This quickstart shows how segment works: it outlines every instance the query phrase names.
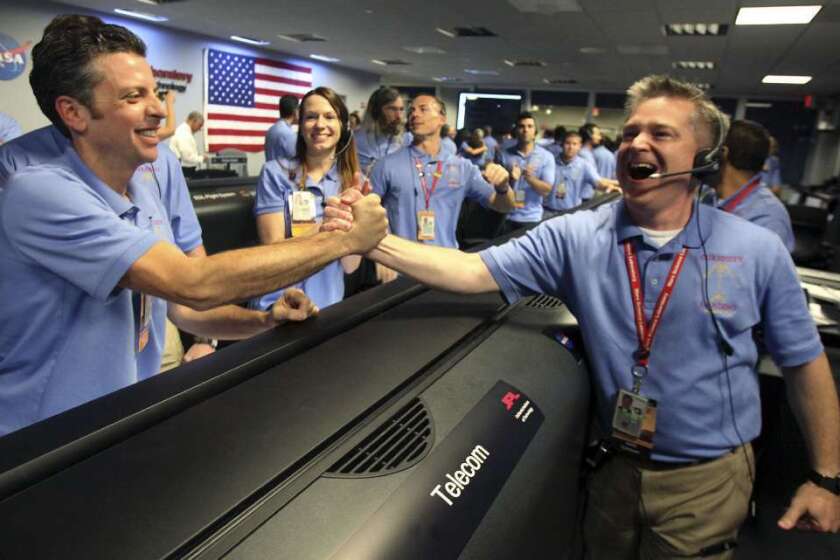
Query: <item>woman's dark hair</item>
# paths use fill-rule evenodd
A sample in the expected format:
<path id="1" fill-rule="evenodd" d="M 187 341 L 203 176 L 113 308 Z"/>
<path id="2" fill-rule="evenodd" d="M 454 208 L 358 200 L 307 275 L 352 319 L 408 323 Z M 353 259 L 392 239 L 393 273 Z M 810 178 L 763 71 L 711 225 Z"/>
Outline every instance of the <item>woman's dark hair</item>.
<path id="1" fill-rule="evenodd" d="M 126 52 L 146 57 L 146 45 L 140 38 L 124 27 L 105 23 L 96 16 L 62 15 L 53 19 L 45 29 L 41 41 L 32 49 L 32 69 L 29 80 L 40 109 L 65 136 L 70 137 L 69 131 L 56 111 L 55 102 L 59 96 L 68 96 L 77 100 L 95 114 L 93 107 L 93 90 L 104 78 L 94 65 L 95 60 L 102 55 Z"/>
<path id="2" fill-rule="evenodd" d="M 306 145 L 303 135 L 304 109 L 307 98 L 316 95 L 322 97 L 328 102 L 339 117 L 341 128 L 341 134 L 335 149 L 339 173 L 341 177 L 341 190 L 344 191 L 352 186 L 355 173 L 360 170 L 354 138 L 349 126 L 349 111 L 340 97 L 334 90 L 324 87 L 318 87 L 306 93 L 301 100 L 299 107 L 299 127 L 296 145 L 296 159 L 304 166 L 306 153 Z M 303 178 L 305 182 L 305 173 Z"/>

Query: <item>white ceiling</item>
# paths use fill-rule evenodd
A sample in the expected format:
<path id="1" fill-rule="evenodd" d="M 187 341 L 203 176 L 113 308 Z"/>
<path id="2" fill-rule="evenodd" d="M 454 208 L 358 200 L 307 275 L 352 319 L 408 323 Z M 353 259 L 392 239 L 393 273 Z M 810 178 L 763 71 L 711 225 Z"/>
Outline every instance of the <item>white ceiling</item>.
<path id="1" fill-rule="evenodd" d="M 133 0 L 67 0 L 63 3 L 108 12 L 118 7 L 156 13 L 171 18 L 163 25 L 226 39 L 233 33 L 272 41 L 268 49 L 306 57 L 314 53 L 340 58 L 339 65 L 382 74 L 389 83 L 434 84 L 433 77 L 457 78 L 453 83 L 486 87 L 622 91 L 638 77 L 651 72 L 668 72 L 713 85 L 712 95 L 792 96 L 840 94 L 840 0 L 530 0 L 180 0 L 171 4 L 152 6 Z M 738 7 L 821 3 L 825 6 L 809 25 L 733 26 Z M 663 24 L 681 22 L 714 22 L 731 24 L 725 37 L 665 37 L 661 30 Z M 449 38 L 435 31 L 439 27 L 447 29 L 457 26 L 484 26 L 499 35 L 492 38 Z M 815 78 L 806 86 L 761 85 L 764 74 L 811 74 Z M 718 67 L 712 71 L 674 71 L 670 65 L 675 60 L 713 60 Z M 580 11 L 561 11 L 553 14 L 525 13 L 513 6 L 580 5 Z M 326 37 L 326 43 L 296 43 L 277 38 L 278 34 L 307 32 Z M 543 68 L 511 68 L 503 60 L 512 59 L 540 59 L 548 64 Z M 407 60 L 411 65 L 392 69 L 372 64 L 371 59 L 395 59 Z M 438 47 L 446 54 L 416 54 L 403 49 L 408 46 Z M 547 86 L 543 79 L 575 78 L 576 86 Z M 476 76 L 465 73 L 465 69 L 498 71 L 498 76 Z M 618 54 L 640 48 L 667 54 Z M 603 48 L 602 54 L 581 54 L 582 47 Z"/>

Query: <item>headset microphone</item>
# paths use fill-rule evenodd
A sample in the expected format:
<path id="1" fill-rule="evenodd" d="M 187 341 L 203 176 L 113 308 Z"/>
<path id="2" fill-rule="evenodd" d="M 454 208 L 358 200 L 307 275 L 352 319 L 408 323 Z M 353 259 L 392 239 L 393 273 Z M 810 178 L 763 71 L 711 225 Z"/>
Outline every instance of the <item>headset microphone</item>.
<path id="1" fill-rule="evenodd" d="M 635 169 L 630 172 L 631 177 L 635 180 L 639 180 L 647 178 L 658 179 L 687 174 L 696 175 L 706 175 L 714 173 L 719 170 L 719 161 L 714 161 L 701 165 L 688 170 L 664 173 L 652 173 L 653 169 Z"/>

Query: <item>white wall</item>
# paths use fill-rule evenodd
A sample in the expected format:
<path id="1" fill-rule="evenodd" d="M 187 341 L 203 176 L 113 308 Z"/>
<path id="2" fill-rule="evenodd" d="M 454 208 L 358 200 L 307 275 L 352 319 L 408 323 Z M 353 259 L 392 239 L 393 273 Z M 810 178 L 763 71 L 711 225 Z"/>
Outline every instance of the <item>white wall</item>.
<path id="1" fill-rule="evenodd" d="M 185 92 L 176 97 L 175 109 L 177 120 L 182 121 L 190 111 L 202 109 L 204 92 L 203 51 L 208 47 L 242 54 L 264 56 L 312 67 L 313 87 L 324 86 L 330 87 L 346 97 L 348 108 L 352 111 L 362 107 L 371 93 L 378 87 L 380 79 L 378 75 L 284 55 L 276 52 L 246 47 L 233 43 L 117 17 L 104 13 L 86 12 L 80 9 L 47 2 L 28 0 L 18 0 L 13 2 L 0 2 L 0 32 L 13 37 L 20 43 L 31 40 L 34 45 L 40 40 L 44 28 L 55 15 L 66 13 L 93 13 L 109 22 L 123 25 L 138 34 L 147 43 L 149 63 L 155 68 L 191 73 L 193 77 Z M 27 70 L 13 81 L 0 81 L 0 110 L 11 115 L 20 123 L 23 130 L 27 131 L 49 124 L 38 107 L 28 83 L 28 76 L 31 65 L 30 49 L 27 53 Z M 248 169 L 250 174 L 257 174 L 265 160 L 262 153 L 248 154 Z M 203 136 L 200 132 L 197 138 L 199 146 L 205 145 Z"/>

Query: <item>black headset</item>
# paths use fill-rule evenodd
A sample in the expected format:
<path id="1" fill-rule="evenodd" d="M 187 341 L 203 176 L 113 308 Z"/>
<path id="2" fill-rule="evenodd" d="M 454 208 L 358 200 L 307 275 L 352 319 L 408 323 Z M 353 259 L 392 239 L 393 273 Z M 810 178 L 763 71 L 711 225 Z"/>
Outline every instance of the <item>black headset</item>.
<path id="1" fill-rule="evenodd" d="M 713 148 L 699 150 L 696 154 L 692 166 L 692 177 L 705 181 L 712 186 L 716 186 L 709 181 L 718 182 L 721 165 L 721 153 L 726 137 L 726 128 L 724 119 L 721 113 L 717 111 L 716 116 L 718 122 L 717 141 Z"/>

